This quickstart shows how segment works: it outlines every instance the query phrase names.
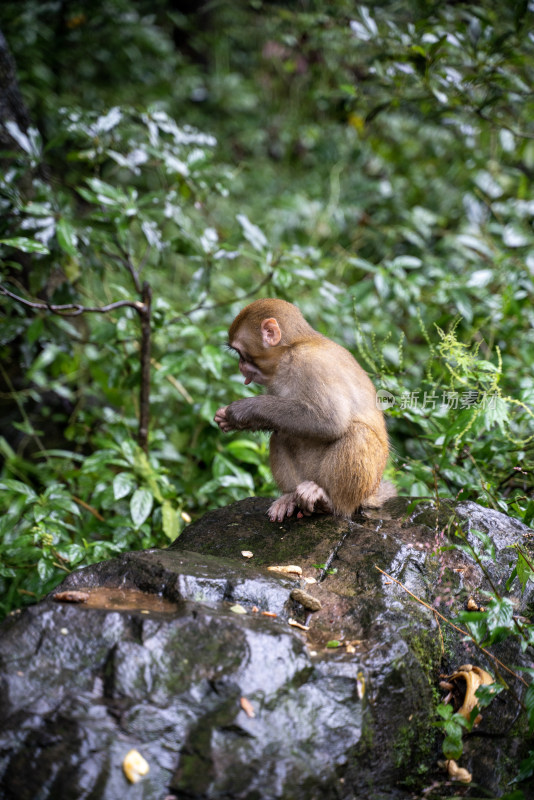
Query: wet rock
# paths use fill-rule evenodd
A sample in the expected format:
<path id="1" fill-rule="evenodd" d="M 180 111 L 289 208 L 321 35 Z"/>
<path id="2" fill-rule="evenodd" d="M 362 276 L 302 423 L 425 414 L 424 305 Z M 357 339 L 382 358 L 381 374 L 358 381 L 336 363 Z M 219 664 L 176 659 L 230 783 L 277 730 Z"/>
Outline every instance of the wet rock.
<path id="1" fill-rule="evenodd" d="M 517 541 L 530 548 L 530 530 L 501 514 L 470 504 L 417 504 L 396 497 L 379 510 L 348 522 L 323 515 L 271 524 L 264 515 L 270 500 L 251 499 L 209 513 L 188 528 L 169 549 L 131 553 L 72 573 L 48 599 L 6 619 L 0 632 L 0 798 L 23 800 L 145 798 L 256 800 L 337 800 L 413 798 L 432 782 L 446 779 L 435 770 L 442 740 L 433 724 L 439 675 L 472 660 L 495 675 L 495 665 L 434 616 L 436 605 L 448 617 L 488 587 L 488 578 L 504 586 L 509 576 L 509 545 Z M 484 713 L 478 733 L 468 739 L 462 764 L 486 791 L 497 793 L 505 789 L 510 758 L 516 758 L 521 740 L 511 734 L 519 710 L 510 695 L 502 693 Z M 485 543 L 474 531 L 487 532 L 496 547 L 496 565 L 457 550 L 437 551 L 461 527 L 475 546 Z M 148 761 L 149 773 L 133 786 L 127 781 L 121 765 L 132 748 Z M 504 643 L 493 650 L 506 663 L 519 664 L 522 656 Z M 522 597 L 517 584 L 510 587 L 522 609 L 533 603 L 532 587 Z M 302 574 L 269 572 L 272 565 L 299 565 Z M 305 631 L 287 625 L 291 616 L 310 629 Z"/>

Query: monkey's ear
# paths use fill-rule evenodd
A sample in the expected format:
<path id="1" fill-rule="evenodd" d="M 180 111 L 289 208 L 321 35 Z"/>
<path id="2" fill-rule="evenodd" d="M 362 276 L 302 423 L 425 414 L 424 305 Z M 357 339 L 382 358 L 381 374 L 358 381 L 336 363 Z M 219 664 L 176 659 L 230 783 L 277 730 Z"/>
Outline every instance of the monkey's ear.
<path id="1" fill-rule="evenodd" d="M 260 328 L 261 328 L 262 340 L 264 347 L 270 347 L 278 345 L 281 339 L 282 334 L 278 323 L 275 318 L 269 318 L 262 321 Z"/>

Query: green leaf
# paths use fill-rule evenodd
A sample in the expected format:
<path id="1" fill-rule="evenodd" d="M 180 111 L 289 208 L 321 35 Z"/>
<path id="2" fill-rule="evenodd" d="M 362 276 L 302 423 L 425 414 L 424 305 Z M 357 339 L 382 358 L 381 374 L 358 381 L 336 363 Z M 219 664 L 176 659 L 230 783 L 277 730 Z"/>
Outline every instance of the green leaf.
<path id="1" fill-rule="evenodd" d="M 523 516 L 523 523 L 528 526 L 534 518 L 534 500 L 530 500 L 528 503 Z"/>
<path id="2" fill-rule="evenodd" d="M 33 489 L 29 486 L 20 481 L 12 479 L 3 479 L 0 483 L 0 490 L 7 490 L 21 494 L 25 495 L 33 500 L 37 500 L 37 495 Z"/>
<path id="3" fill-rule="evenodd" d="M 496 637 L 501 638 L 503 633 L 509 632 L 512 633 L 515 629 L 513 622 L 513 604 L 509 598 L 499 598 L 494 596 L 488 605 L 487 618 L 488 629 L 492 642 L 496 641 Z"/>
<path id="4" fill-rule="evenodd" d="M 489 685 L 480 685 L 476 691 L 477 704 L 480 709 L 488 706 L 500 692 L 504 690 L 504 686 L 498 683 L 494 683 Z"/>
<path id="5" fill-rule="evenodd" d="M 116 458 L 116 450 L 104 449 L 96 451 L 86 458 L 81 469 L 84 473 L 88 473 L 92 471 L 107 468 L 112 463 L 118 463 L 112 460 Z M 122 461 L 122 466 L 130 466 L 126 461 Z"/>
<path id="6" fill-rule="evenodd" d="M 526 585 L 529 580 L 534 580 L 534 573 L 529 563 L 522 552 L 518 549 L 518 556 L 516 566 L 516 572 L 522 587 L 522 590 L 525 591 Z"/>
<path id="7" fill-rule="evenodd" d="M 39 241 L 25 237 L 13 237 L 15 238 L 0 239 L 0 244 L 10 246 L 27 253 L 32 253 L 49 254 L 50 252 L 48 248 Z"/>
<path id="8" fill-rule="evenodd" d="M 454 712 L 453 708 L 450 704 L 446 704 L 440 703 L 437 707 L 437 712 L 439 716 L 446 720 L 450 720 Z"/>
<path id="9" fill-rule="evenodd" d="M 153 497 L 149 490 L 145 488 L 139 488 L 133 493 L 130 503 L 130 511 L 133 524 L 136 529 L 139 529 L 151 513 L 153 502 Z"/>
<path id="10" fill-rule="evenodd" d="M 487 626 L 487 612 L 460 612 L 457 617 L 458 620 L 465 623 L 470 633 L 477 642 L 480 643 L 486 639 L 488 629 Z"/>
<path id="11" fill-rule="evenodd" d="M 162 505 L 162 525 L 165 535 L 172 541 L 178 537 L 180 525 L 178 513 L 170 501 L 165 500 Z"/>
<path id="12" fill-rule="evenodd" d="M 510 589 L 514 581 L 518 574 L 517 568 L 517 564 L 512 571 L 506 583 L 506 591 L 510 591 Z M 523 586 L 523 590 L 524 592 L 524 588 Z"/>
<path id="13" fill-rule="evenodd" d="M 72 257 L 78 257 L 77 242 L 77 236 L 72 224 L 63 217 L 57 222 L 56 229 L 56 234 L 58 243 L 62 250 Z"/>
<path id="14" fill-rule="evenodd" d="M 529 725 L 529 728 L 531 735 L 534 730 L 534 683 L 531 683 L 528 687 L 524 697 L 524 702 L 527 712 L 527 717 Z"/>
<path id="15" fill-rule="evenodd" d="M 486 429 L 488 430 L 496 423 L 503 432 L 510 421 L 509 409 L 508 405 L 504 399 L 497 395 L 493 395 L 488 402 L 484 415 Z"/>
<path id="16" fill-rule="evenodd" d="M 445 758 L 457 760 L 461 757 L 463 751 L 462 734 L 462 730 L 459 728 L 445 737 L 442 747 Z"/>
<path id="17" fill-rule="evenodd" d="M 521 782 L 534 775 L 534 750 L 531 750 L 526 758 L 520 763 L 520 767 L 519 772 L 512 782 L 517 783 Z"/>
<path id="18" fill-rule="evenodd" d="M 327 648 L 337 648 L 342 646 L 342 642 L 338 640 L 329 640 L 326 645 Z"/>
<path id="19" fill-rule="evenodd" d="M 482 550 L 479 554 L 494 561 L 496 557 L 496 552 L 494 543 L 492 539 L 489 534 L 483 531 L 480 531 L 473 528 L 470 532 L 479 539 L 483 546 Z M 476 547 L 472 549 L 476 551 Z"/>
<path id="20" fill-rule="evenodd" d="M 96 178 L 90 178 L 85 181 L 95 193 L 99 202 L 104 205 L 110 206 L 126 204 L 127 200 L 127 195 L 120 189 Z"/>
<path id="21" fill-rule="evenodd" d="M 283 267 L 278 267 L 274 272 L 272 278 L 273 285 L 278 289 L 286 290 L 292 285 L 293 281 L 293 276 L 291 272 Z"/>
<path id="22" fill-rule="evenodd" d="M 224 358 L 222 351 L 213 345 L 204 345 L 201 350 L 201 356 L 200 361 L 201 365 L 209 370 L 215 378 L 220 379 L 222 378 L 222 370 Z"/>
<path id="23" fill-rule="evenodd" d="M 268 242 L 264 234 L 259 227 L 252 223 L 250 221 L 246 215 L 242 214 L 237 214 L 237 219 L 242 228 L 244 237 L 252 246 L 256 251 L 262 251 L 266 249 Z"/>
<path id="24" fill-rule="evenodd" d="M 80 544 L 71 544 L 69 545 L 57 548 L 58 553 L 70 563 L 68 564 L 74 564 L 78 563 L 84 559 L 86 555 L 86 549 Z"/>
<path id="25" fill-rule="evenodd" d="M 129 473 L 125 472 L 121 472 L 116 475 L 113 481 L 113 491 L 114 497 L 118 500 L 127 496 L 133 490 L 136 485 L 136 482 L 133 476 Z"/>
<path id="26" fill-rule="evenodd" d="M 265 457 L 263 452 L 256 442 L 248 440 L 240 439 L 229 442 L 225 447 L 225 450 L 238 460 L 247 463 L 257 465 L 261 464 Z"/>
<path id="27" fill-rule="evenodd" d="M 47 581 L 55 574 L 56 569 L 50 559 L 41 558 L 37 564 L 37 571 L 39 576 L 43 582 Z"/>
<path id="28" fill-rule="evenodd" d="M 241 487 L 253 491 L 254 489 L 254 484 L 252 476 L 247 472 L 241 471 L 239 475 L 226 475 L 222 476 L 218 479 L 219 485 L 226 488 L 235 487 Z"/>
<path id="29" fill-rule="evenodd" d="M 54 211 L 51 203 L 47 202 L 36 202 L 30 201 L 22 208 L 23 212 L 29 215 L 37 217 L 49 217 L 53 215 Z"/>

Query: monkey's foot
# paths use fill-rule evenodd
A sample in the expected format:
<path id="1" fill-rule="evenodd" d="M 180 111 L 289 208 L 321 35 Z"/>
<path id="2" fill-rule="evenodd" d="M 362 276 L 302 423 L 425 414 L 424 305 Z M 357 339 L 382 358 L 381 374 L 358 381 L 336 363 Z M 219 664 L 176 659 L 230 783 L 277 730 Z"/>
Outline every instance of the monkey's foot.
<path id="1" fill-rule="evenodd" d="M 294 492 L 290 493 L 286 493 L 272 503 L 267 512 L 271 521 L 282 522 L 286 517 L 290 517 L 297 508 L 299 511 L 298 516 L 308 516 L 313 513 L 333 513 L 334 509 L 331 500 L 324 490 L 313 481 L 303 481 L 296 488 Z"/>
<path id="2" fill-rule="evenodd" d="M 277 521 L 282 522 L 286 516 L 288 517 L 292 515 L 297 506 L 296 493 L 292 492 L 283 495 L 272 503 L 267 512 L 270 520 L 274 522 Z"/>
<path id="3" fill-rule="evenodd" d="M 304 515 L 308 515 L 314 512 L 319 513 L 333 513 L 334 509 L 331 500 L 325 491 L 313 481 L 302 481 L 296 488 L 294 493 L 296 502 L 300 510 Z"/>

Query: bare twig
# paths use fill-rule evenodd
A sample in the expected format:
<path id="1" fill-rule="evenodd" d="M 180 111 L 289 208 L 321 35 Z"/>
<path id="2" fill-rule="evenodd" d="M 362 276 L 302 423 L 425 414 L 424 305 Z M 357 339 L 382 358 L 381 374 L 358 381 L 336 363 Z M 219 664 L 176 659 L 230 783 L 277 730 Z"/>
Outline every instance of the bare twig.
<path id="1" fill-rule="evenodd" d="M 26 306 L 35 310 L 42 310 L 51 312 L 61 316 L 77 316 L 86 313 L 107 313 L 113 310 L 124 307 L 131 307 L 141 314 L 144 308 L 143 302 L 130 300 L 125 300 L 119 301 L 103 306 L 97 307 L 85 306 L 74 303 L 62 305 L 58 305 L 47 303 L 30 301 L 15 294 L 10 291 L 4 286 L 0 286 L 0 293 Z"/>
<path id="2" fill-rule="evenodd" d="M 74 303 L 61 305 L 57 305 L 43 302 L 30 301 L 12 292 L 4 286 L 0 285 L 0 293 L 31 309 L 47 311 L 63 317 L 79 316 L 85 313 L 107 313 L 117 309 L 127 307 L 132 308 L 139 314 L 141 326 L 140 358 L 141 366 L 140 389 L 140 412 L 138 442 L 144 451 L 148 453 L 148 433 L 150 417 L 150 379 L 151 319 L 151 305 L 152 293 L 150 285 L 146 282 L 139 289 L 142 296 L 142 301 L 124 300 L 111 303 L 104 306 L 86 306 Z M 139 284 L 138 275 L 131 263 L 127 264 L 137 289 Z"/>
<path id="3" fill-rule="evenodd" d="M 195 402 L 191 395 L 179 380 L 172 375 L 168 374 L 164 377 L 184 398 L 191 405 Z M 151 363 L 159 372 L 164 366 L 153 358 L 151 358 Z"/>
<path id="4" fill-rule="evenodd" d="M 142 292 L 142 287 L 139 276 L 141 268 L 136 270 L 131 259 L 130 254 L 121 244 L 117 237 L 115 240 L 115 244 L 121 255 L 119 259 L 129 272 L 132 278 L 136 290 L 141 296 Z"/>
<path id="5" fill-rule="evenodd" d="M 105 518 L 92 506 L 76 496 L 73 495 L 72 498 L 75 502 L 87 510 L 101 522 L 105 522 Z"/>
<path id="6" fill-rule="evenodd" d="M 141 367 L 140 390 L 139 398 L 140 400 L 140 415 L 138 441 L 143 450 L 148 453 L 148 432 L 150 416 L 150 361 L 151 339 L 151 307 L 152 291 L 148 282 L 144 282 L 142 289 L 143 306 L 142 310 L 139 310 L 141 322 L 141 334 L 140 353 Z"/>

